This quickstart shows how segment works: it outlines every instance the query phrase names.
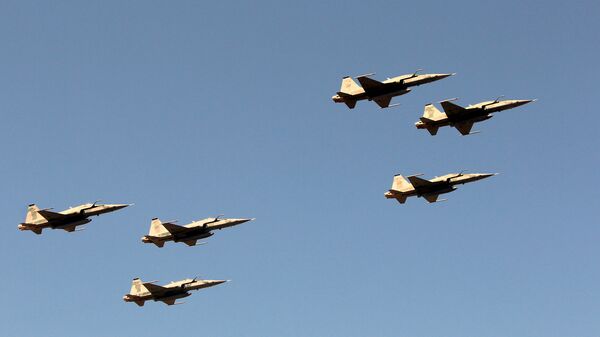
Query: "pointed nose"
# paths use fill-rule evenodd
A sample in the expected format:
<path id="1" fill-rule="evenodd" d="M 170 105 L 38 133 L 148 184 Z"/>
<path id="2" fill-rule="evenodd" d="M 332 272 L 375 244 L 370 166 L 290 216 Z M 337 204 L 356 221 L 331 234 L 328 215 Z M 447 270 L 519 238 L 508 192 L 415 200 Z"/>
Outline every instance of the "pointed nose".
<path id="1" fill-rule="evenodd" d="M 516 100 L 517 107 L 518 106 L 523 105 L 528 103 L 537 101 L 537 99 L 532 99 L 528 100 Z"/>
<path id="2" fill-rule="evenodd" d="M 431 81 L 435 81 L 440 80 L 454 75 L 457 73 L 442 73 L 440 74 L 424 74 L 423 76 L 431 82 Z"/>
<path id="3" fill-rule="evenodd" d="M 111 208 L 115 210 L 118 210 L 132 205 L 134 204 L 112 204 L 114 205 L 110 205 L 110 209 Z"/>
<path id="4" fill-rule="evenodd" d="M 436 81 L 455 75 L 455 73 L 444 73 L 440 74 L 428 74 L 418 75 L 418 76 L 414 78 L 415 83 L 423 84 L 430 83 Z"/>
<path id="5" fill-rule="evenodd" d="M 437 79 L 436 80 L 442 79 L 452 76 L 456 75 L 456 73 L 449 73 L 447 74 L 435 74 L 435 76 L 433 76 Z"/>
<path id="6" fill-rule="evenodd" d="M 498 173 L 483 173 L 478 175 L 479 179 L 483 179 L 493 176 L 498 175 Z"/>
<path id="7" fill-rule="evenodd" d="M 211 286 L 215 286 L 223 283 L 229 282 L 231 280 L 213 280 L 209 281 L 209 282 Z"/>
<path id="8" fill-rule="evenodd" d="M 232 219 L 232 223 L 235 225 L 237 225 L 251 221 L 255 220 L 255 218 L 247 218 L 243 219 Z"/>

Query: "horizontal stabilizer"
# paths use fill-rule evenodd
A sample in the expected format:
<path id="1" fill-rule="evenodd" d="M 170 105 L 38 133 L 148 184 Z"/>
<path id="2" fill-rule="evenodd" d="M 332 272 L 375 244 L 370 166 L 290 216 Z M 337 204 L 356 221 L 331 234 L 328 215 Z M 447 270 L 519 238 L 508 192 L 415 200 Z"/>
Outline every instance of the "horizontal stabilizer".
<path id="1" fill-rule="evenodd" d="M 33 224 L 25 223 L 21 223 L 18 228 L 21 230 L 30 230 L 36 234 L 38 235 L 42 234 L 42 232 L 43 228 L 41 226 Z"/>
<path id="2" fill-rule="evenodd" d="M 342 98 L 344 103 L 349 107 L 347 108 L 353 109 L 356 105 L 356 101 L 353 97 L 353 95 L 347 93 L 341 92 L 337 92 L 337 95 L 341 97 Z"/>
<path id="3" fill-rule="evenodd" d="M 337 96 L 338 95 L 343 98 L 345 99 L 350 98 L 354 97 L 353 96 L 353 95 L 346 93 L 339 91 L 341 92 L 337 92 Z"/>
<path id="4" fill-rule="evenodd" d="M 165 242 L 158 237 L 149 235 L 145 235 L 147 236 L 143 237 L 149 240 L 158 247 L 161 248 L 163 247 Z"/>
<path id="5" fill-rule="evenodd" d="M 439 127 L 435 126 L 431 126 L 426 128 L 429 133 L 433 136 L 435 136 L 437 134 Z"/>

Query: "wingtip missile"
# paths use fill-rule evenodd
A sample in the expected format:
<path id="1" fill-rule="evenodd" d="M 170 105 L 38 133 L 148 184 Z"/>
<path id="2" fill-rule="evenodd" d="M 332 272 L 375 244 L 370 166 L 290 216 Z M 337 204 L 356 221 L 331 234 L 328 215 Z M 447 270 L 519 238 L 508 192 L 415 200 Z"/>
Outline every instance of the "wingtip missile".
<path id="1" fill-rule="evenodd" d="M 372 72 L 374 73 L 368 73 L 356 76 L 355 76 L 356 78 L 363 77 L 367 77 L 375 75 L 377 73 Z"/>
<path id="2" fill-rule="evenodd" d="M 386 109 L 400 106 L 402 104 L 398 103 L 394 103 L 396 104 L 392 104 L 386 107 L 381 107 L 381 109 Z"/>
<path id="3" fill-rule="evenodd" d="M 459 100 L 459 98 L 458 97 L 454 97 L 454 98 L 447 99 L 437 102 L 439 103 L 450 102 Z"/>

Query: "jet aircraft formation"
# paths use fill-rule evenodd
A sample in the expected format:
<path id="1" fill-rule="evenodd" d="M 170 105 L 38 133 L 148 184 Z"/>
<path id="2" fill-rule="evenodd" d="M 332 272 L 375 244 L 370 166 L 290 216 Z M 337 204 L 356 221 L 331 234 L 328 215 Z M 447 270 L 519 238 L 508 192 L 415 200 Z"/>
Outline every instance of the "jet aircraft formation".
<path id="1" fill-rule="evenodd" d="M 360 85 L 348 76 L 343 78 L 340 90 L 331 99 L 336 103 L 345 103 L 349 109 L 354 109 L 358 101 L 364 100 L 373 101 L 381 108 L 389 108 L 398 104 L 391 104 L 391 98 L 409 93 L 413 87 L 434 82 L 455 75 L 455 73 L 444 73 L 422 74 L 418 70 L 413 73 L 394 77 L 381 81 L 371 79 L 372 73 L 356 77 Z M 502 100 L 498 98 L 492 101 L 487 101 L 463 107 L 453 103 L 456 99 L 440 101 L 443 113 L 432 104 L 425 105 L 423 116 L 415 123 L 416 129 L 426 129 L 432 136 L 436 135 L 440 127 L 448 126 L 456 128 L 462 135 L 472 135 L 471 130 L 474 124 L 491 118 L 493 113 L 517 107 L 536 100 Z M 45 229 L 60 229 L 70 232 L 78 231 L 78 227 L 92 222 L 90 217 L 112 212 L 125 208 L 132 204 L 100 204 L 96 201 L 56 212 L 51 209 L 40 209 L 36 204 L 29 204 L 24 222 L 18 225 L 19 230 L 32 232 L 38 235 Z M 480 180 L 496 175 L 495 173 L 467 173 L 461 172 L 448 174 L 430 179 L 419 178 L 422 174 L 406 176 L 394 175 L 391 188 L 383 195 L 389 199 L 396 199 L 400 204 L 404 204 L 408 197 L 421 197 L 430 203 L 442 201 L 438 196 L 456 190 L 456 186 Z M 185 225 L 179 225 L 174 221 L 162 221 L 158 218 L 152 218 L 149 233 L 141 238 L 142 243 L 151 243 L 161 249 L 169 241 L 176 243 L 181 242 L 188 246 L 196 246 L 200 240 L 213 236 L 213 231 L 235 226 L 255 219 L 253 218 L 236 218 L 228 219 L 218 216 L 195 221 Z M 129 293 L 123 296 L 124 302 L 133 302 L 141 307 L 149 300 L 162 302 L 168 305 L 180 304 L 177 300 L 191 295 L 190 291 L 211 287 L 228 281 L 225 280 L 203 280 L 196 278 L 180 280 L 163 285 L 156 285 L 157 281 L 144 282 L 139 278 L 134 278 Z"/>
<path id="2" fill-rule="evenodd" d="M 83 204 L 60 212 L 55 212 L 50 209 L 41 209 L 35 204 L 29 204 L 24 223 L 18 224 L 18 229 L 24 231 L 31 231 L 38 235 L 42 234 L 42 230 L 47 228 L 54 229 L 62 229 L 68 232 L 78 231 L 77 227 L 87 224 L 92 221 L 90 217 L 112 212 L 126 207 L 133 204 L 101 204 L 96 202 Z M 252 218 L 234 219 L 222 218 L 218 216 L 196 221 L 184 226 L 179 226 L 174 221 L 162 222 L 157 218 L 152 219 L 149 234 L 142 237 L 142 243 L 152 243 L 161 248 L 166 241 L 182 242 L 189 246 L 197 245 L 197 240 L 207 238 L 213 235 L 213 231 L 235 226 L 255 219 Z M 191 295 L 190 291 L 211 287 L 228 281 L 225 280 L 201 280 L 197 278 L 175 281 L 163 286 L 155 285 L 156 281 L 148 282 L 143 282 L 138 278 L 134 278 L 132 284 L 130 292 L 123 297 L 124 302 L 133 302 L 142 307 L 147 300 L 160 301 L 168 305 L 180 304 L 176 300 Z"/>
<path id="3" fill-rule="evenodd" d="M 418 74 L 420 69 L 413 73 L 394 77 L 381 82 L 368 77 L 375 74 L 369 74 L 357 76 L 360 86 L 349 76 L 343 77 L 340 90 L 331 99 L 336 103 L 344 103 L 351 109 L 355 108 L 357 101 L 362 100 L 374 101 L 381 108 L 387 108 L 398 105 L 390 105 L 391 98 L 409 93 L 412 87 L 444 79 L 457 73 L 427 74 Z M 440 102 L 444 112 L 439 111 L 433 104 L 425 105 L 424 114 L 415 125 L 417 129 L 426 129 L 432 136 L 436 135 L 440 127 L 447 126 L 456 128 L 464 137 L 478 132 L 470 132 L 474 124 L 491 118 L 493 113 L 517 107 L 536 100 L 504 100 L 500 97 L 492 101 L 487 101 L 463 107 L 451 102 L 457 99 L 444 100 Z M 399 174 L 394 176 L 392 186 L 384 195 L 387 199 L 396 199 L 400 204 L 404 204 L 409 196 L 422 197 L 430 203 L 447 200 L 438 198 L 440 194 L 448 193 L 456 190 L 455 185 L 469 183 L 496 175 L 496 173 L 461 173 L 452 173 L 430 179 L 418 178 L 423 174 L 413 175 L 405 177 Z"/>

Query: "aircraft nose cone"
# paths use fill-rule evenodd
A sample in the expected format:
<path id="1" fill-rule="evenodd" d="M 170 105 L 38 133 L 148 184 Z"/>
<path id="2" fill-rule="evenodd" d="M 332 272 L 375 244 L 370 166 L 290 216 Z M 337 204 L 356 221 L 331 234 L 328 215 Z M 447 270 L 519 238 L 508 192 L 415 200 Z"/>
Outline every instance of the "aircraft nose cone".
<path id="1" fill-rule="evenodd" d="M 482 179 L 497 175 L 499 174 L 497 173 L 484 173 L 486 174 L 481 174 L 480 177 Z"/>
<path id="2" fill-rule="evenodd" d="M 251 221 L 255 220 L 255 218 L 246 218 L 242 219 L 230 219 L 229 225 L 237 225 L 245 223 Z"/>
<path id="3" fill-rule="evenodd" d="M 520 105 L 523 105 L 528 103 L 537 101 L 537 99 L 532 99 L 528 100 L 519 100 L 516 102 Z"/>
<path id="4" fill-rule="evenodd" d="M 457 73 L 450 73 L 446 74 L 438 74 L 435 76 L 437 80 L 438 79 L 443 79 L 454 75 Z"/>
<path id="5" fill-rule="evenodd" d="M 114 209 L 117 210 L 133 205 L 134 204 L 115 204 L 110 206 Z"/>

